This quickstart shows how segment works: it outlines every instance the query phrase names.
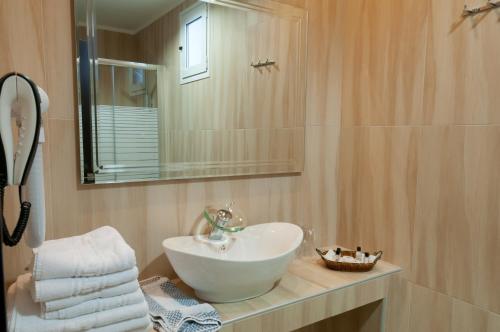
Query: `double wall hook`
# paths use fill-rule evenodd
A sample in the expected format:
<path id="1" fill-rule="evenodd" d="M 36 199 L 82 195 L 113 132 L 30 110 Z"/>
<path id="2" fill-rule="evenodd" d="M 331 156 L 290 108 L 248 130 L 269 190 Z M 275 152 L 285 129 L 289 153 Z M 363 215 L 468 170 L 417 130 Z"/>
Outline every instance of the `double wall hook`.
<path id="1" fill-rule="evenodd" d="M 477 14 L 491 10 L 496 8 L 500 8 L 500 1 L 488 0 L 487 4 L 484 5 L 484 6 L 472 8 L 468 8 L 467 4 L 464 4 L 464 9 L 462 15 L 464 17 L 472 16 Z"/>
<path id="2" fill-rule="evenodd" d="M 271 61 L 268 59 L 267 58 L 265 62 L 261 62 L 260 58 L 259 61 L 257 64 L 251 63 L 251 66 L 255 68 L 263 67 L 273 65 L 277 62 L 273 61 Z"/>

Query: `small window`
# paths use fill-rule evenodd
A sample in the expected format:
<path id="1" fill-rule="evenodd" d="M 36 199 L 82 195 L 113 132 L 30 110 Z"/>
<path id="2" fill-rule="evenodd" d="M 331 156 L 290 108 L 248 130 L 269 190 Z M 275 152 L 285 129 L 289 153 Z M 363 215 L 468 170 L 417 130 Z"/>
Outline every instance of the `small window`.
<path id="1" fill-rule="evenodd" d="M 209 77 L 208 44 L 208 5 L 205 3 L 199 3 L 180 12 L 180 67 L 180 83 L 183 84 Z"/>

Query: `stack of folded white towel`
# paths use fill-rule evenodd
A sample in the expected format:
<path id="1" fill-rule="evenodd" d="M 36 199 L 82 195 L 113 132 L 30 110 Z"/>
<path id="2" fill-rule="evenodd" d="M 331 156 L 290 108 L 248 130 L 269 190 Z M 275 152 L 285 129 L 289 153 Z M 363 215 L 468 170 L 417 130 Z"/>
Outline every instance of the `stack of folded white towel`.
<path id="1" fill-rule="evenodd" d="M 138 282 L 138 271 L 134 252 L 114 228 L 106 226 L 83 235 L 58 240 L 46 241 L 41 247 L 34 250 L 33 273 L 20 276 L 10 288 L 8 293 L 10 310 L 9 331 L 13 332 L 36 331 L 40 332 L 89 331 L 123 332 L 128 331 L 147 331 L 151 324 L 148 313 L 148 307 Z"/>

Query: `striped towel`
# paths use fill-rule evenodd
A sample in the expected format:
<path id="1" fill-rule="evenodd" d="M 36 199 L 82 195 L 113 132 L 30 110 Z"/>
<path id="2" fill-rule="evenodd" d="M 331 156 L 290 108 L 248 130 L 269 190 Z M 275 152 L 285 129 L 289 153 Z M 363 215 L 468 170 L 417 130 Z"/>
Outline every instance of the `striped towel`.
<path id="1" fill-rule="evenodd" d="M 155 329 L 161 332 L 176 332 L 180 331 L 187 332 L 207 332 L 218 331 L 221 327 L 222 323 L 218 313 L 210 304 L 204 303 L 200 303 L 195 299 L 187 296 L 166 278 L 157 276 L 140 282 L 141 288 L 144 294 L 149 307 L 150 317 L 154 325 Z"/>

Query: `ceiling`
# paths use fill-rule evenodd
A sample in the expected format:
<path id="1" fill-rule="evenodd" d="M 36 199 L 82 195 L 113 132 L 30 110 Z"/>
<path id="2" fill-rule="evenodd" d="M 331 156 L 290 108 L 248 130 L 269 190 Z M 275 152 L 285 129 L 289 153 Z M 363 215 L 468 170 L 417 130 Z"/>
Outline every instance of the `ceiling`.
<path id="1" fill-rule="evenodd" d="M 94 0 L 95 4 L 96 19 L 97 27 L 104 29 L 132 34 L 135 34 L 183 2 L 185 0 Z M 77 4 L 78 23 L 84 23 L 85 11 L 85 0 L 78 0 Z"/>

